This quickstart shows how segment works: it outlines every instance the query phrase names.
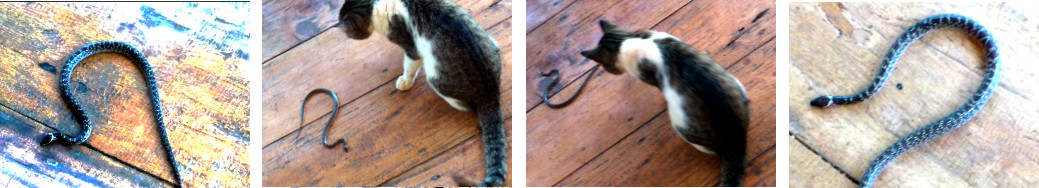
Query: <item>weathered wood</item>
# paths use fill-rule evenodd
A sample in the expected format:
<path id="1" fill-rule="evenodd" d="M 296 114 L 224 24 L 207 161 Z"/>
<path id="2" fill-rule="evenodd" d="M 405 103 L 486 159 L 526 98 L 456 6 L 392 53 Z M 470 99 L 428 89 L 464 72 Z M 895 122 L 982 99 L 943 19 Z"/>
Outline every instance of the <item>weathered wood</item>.
<path id="1" fill-rule="evenodd" d="M 265 65 L 273 58 L 310 39 L 328 29 L 338 22 L 338 14 L 343 2 L 339 1 L 311 0 L 283 0 L 279 1 L 265 0 L 263 4 L 263 60 Z M 507 17 L 511 16 L 511 1 L 491 0 L 459 0 L 454 2 L 468 11 L 474 16 L 481 25 L 487 26 L 492 25 Z"/>
<path id="2" fill-rule="evenodd" d="M 387 81 L 395 79 L 401 74 L 403 53 L 400 47 L 390 42 L 380 35 L 376 34 L 365 40 L 348 39 L 341 31 L 329 30 L 272 59 L 263 66 L 263 142 L 265 146 L 290 133 L 299 125 L 299 109 L 303 98 L 310 90 L 318 88 L 327 88 L 337 93 L 344 106 L 347 102 L 355 99 Z M 471 12 L 472 16 L 487 29 L 500 25 L 507 24 L 510 14 L 507 10 L 511 8 L 511 3 L 501 2 L 496 4 L 489 0 L 481 0 L 477 2 L 464 1 L 457 3 L 469 10 L 484 7 L 485 11 Z M 308 105 L 305 118 L 308 123 L 331 111 L 326 105 Z M 504 43 L 512 43 L 506 40 L 509 30 L 488 31 L 502 47 L 502 53 L 506 52 Z M 330 98 L 315 98 L 315 104 L 331 104 Z"/>
<path id="3" fill-rule="evenodd" d="M 536 108 L 527 113 L 527 185 L 541 187 L 554 186 L 557 182 L 641 125 L 647 122 L 665 106 L 663 96 L 658 92 L 631 92 L 635 91 L 656 91 L 655 87 L 637 81 L 634 77 L 610 75 L 599 69 L 584 90 L 592 92 L 584 93 L 566 108 L 560 109 Z M 568 91 L 564 90 L 562 95 L 568 96 Z M 654 99 L 652 100 L 626 100 L 628 99 Z M 609 98 L 617 100 L 600 100 Z"/>
<path id="4" fill-rule="evenodd" d="M 664 101 L 659 90 L 628 75 L 614 75 L 600 76 L 605 72 L 600 70 L 585 88 L 585 92 L 567 108 L 557 109 L 529 106 L 527 134 L 528 169 L 527 184 L 531 186 L 552 186 L 576 169 L 627 135 L 665 109 Z M 774 66 L 774 38 L 775 11 L 771 11 L 775 4 L 745 1 L 726 3 L 695 1 L 680 9 L 667 19 L 657 24 L 656 30 L 670 33 L 708 54 L 742 80 L 750 93 L 754 125 L 767 125 L 771 130 L 770 138 L 760 141 L 764 147 L 774 146 L 774 93 L 775 87 Z M 577 90 L 576 83 L 561 90 L 557 96 L 571 96 Z M 748 16 L 730 16 L 733 20 L 721 19 L 715 15 L 744 15 Z M 565 44 L 575 38 L 553 39 Z M 576 47 L 572 50 L 591 48 L 594 43 L 589 42 L 588 46 Z M 528 94 L 528 106 L 532 98 L 539 96 Z M 552 48 L 550 45 L 527 48 Z M 756 50 L 761 55 L 747 56 Z M 771 180 L 762 183 L 774 184 L 774 174 Z M 589 126 L 561 126 L 557 125 L 593 125 Z M 529 60 L 527 65 L 538 63 Z M 570 70 L 576 75 L 581 71 Z M 597 25 L 589 25 L 597 31 Z M 595 135 L 576 137 L 571 135 Z M 721 35 L 729 37 L 718 37 L 712 35 Z M 704 12 L 710 10 L 718 13 Z M 546 25 L 539 30 L 550 27 Z"/>
<path id="5" fill-rule="evenodd" d="M 427 187 L 442 186 L 460 186 L 452 179 L 456 176 L 472 183 L 479 183 L 485 175 L 486 167 L 483 154 L 483 144 L 479 135 L 475 135 L 464 142 L 437 156 L 407 171 L 378 186 L 385 187 L 418 186 Z M 511 186 L 512 178 L 512 151 L 510 146 L 507 151 L 509 169 L 507 179 L 502 186 Z M 507 134 L 507 142 L 512 144 L 511 129 L 511 119 L 506 119 L 506 123 L 505 127 Z"/>
<path id="6" fill-rule="evenodd" d="M 1 21 L 8 26 L 0 30 L 0 35 L 21 37 L 3 37 L 0 58 L 7 66 L 0 67 L 0 76 L 9 81 L 0 83 L 5 96 L 0 103 L 47 126 L 67 132 L 80 131 L 60 98 L 56 67 L 60 67 L 69 53 L 90 42 L 106 40 L 126 41 L 142 51 L 154 67 L 160 90 L 166 122 L 174 153 L 185 168 L 181 175 L 188 186 L 247 186 L 248 168 L 248 92 L 243 67 L 249 56 L 244 18 L 222 12 L 248 11 L 247 3 L 231 4 L 202 3 L 156 4 L 122 3 L 75 4 L 67 3 L 4 3 L 0 5 Z M 136 67 L 126 58 L 113 54 L 100 54 L 83 60 L 72 77 L 73 93 L 85 106 L 88 115 L 95 123 L 94 132 L 87 145 L 151 174 L 172 182 L 172 172 L 161 144 L 143 79 Z M 206 9 L 214 12 L 202 14 Z"/>
<path id="7" fill-rule="evenodd" d="M 908 48 L 883 89 L 874 97 L 863 103 L 822 109 L 810 107 L 807 102 L 822 94 L 853 94 L 867 85 L 878 69 L 880 61 L 898 35 L 915 22 L 932 15 L 942 13 L 959 13 L 978 20 L 995 35 L 1003 58 L 1003 74 L 998 88 L 978 116 L 959 129 L 910 151 L 889 164 L 880 175 L 877 185 L 902 187 L 961 186 L 992 187 L 1015 187 L 1033 185 L 1039 182 L 1034 169 L 1039 168 L 1039 161 L 1029 159 L 1039 154 L 1037 136 L 1037 102 L 1031 97 L 1039 94 L 1032 77 L 1039 71 L 1024 63 L 1038 58 L 1039 50 L 1036 46 L 1036 14 L 1022 9 L 1024 6 L 1007 3 L 995 4 L 869 3 L 844 3 L 828 5 L 811 3 L 791 4 L 790 39 L 790 89 L 791 133 L 807 147 L 854 180 L 858 180 L 874 157 L 900 137 L 955 110 L 974 92 L 981 81 L 984 68 L 982 50 L 969 36 L 953 29 L 943 29 L 930 34 Z M 895 84 L 902 84 L 904 89 L 896 89 Z M 905 10 L 896 12 L 878 10 Z M 792 182 L 815 183 L 800 180 Z"/>
<path id="8" fill-rule="evenodd" d="M 697 151 L 675 134 L 666 113 L 659 113 L 657 117 L 606 151 L 571 174 L 554 186 L 620 186 L 624 187 L 645 186 L 659 186 L 706 187 L 713 186 L 720 181 L 720 165 L 721 161 L 718 157 Z"/>
<path id="9" fill-rule="evenodd" d="M 173 187 L 170 183 L 151 175 L 139 171 L 116 159 L 111 158 L 92 148 L 84 147 L 40 147 L 37 140 L 38 136 L 55 130 L 0 105 L 0 150 L 5 151 L 0 154 L 0 181 L 4 187 L 28 187 L 32 186 L 55 187 Z"/>
<path id="10" fill-rule="evenodd" d="M 790 140 L 790 153 L 789 162 L 790 166 L 789 177 L 789 183 L 791 187 L 799 186 L 802 187 L 856 187 L 857 185 L 846 177 L 840 170 L 835 168 L 822 158 L 798 141 L 792 136 Z"/>
<path id="11" fill-rule="evenodd" d="M 456 111 L 434 93 L 430 87 L 415 87 L 407 91 L 397 91 L 392 82 L 387 82 L 372 92 L 341 108 L 342 111 L 329 132 L 329 139 L 345 138 L 352 149 L 345 154 L 339 147 L 330 149 L 320 145 L 320 136 L 324 122 L 318 121 L 305 126 L 294 134 L 285 137 L 264 148 L 264 186 L 302 185 L 307 186 L 374 186 L 384 182 L 461 143 L 472 136 L 479 135 L 478 122 L 474 113 Z M 427 83 L 420 78 L 416 86 L 422 86 Z M 505 92 L 502 99 L 508 99 L 512 92 Z M 301 173 L 312 174 L 307 177 L 298 177 Z"/>
<path id="12" fill-rule="evenodd" d="M 554 186 L 716 186 L 720 180 L 720 159 L 713 155 L 708 155 L 698 151 L 679 137 L 670 126 L 669 116 L 661 109 L 649 123 L 645 124 L 571 174 Z M 743 185 L 764 187 L 775 186 L 775 94 L 775 47 L 774 40 L 755 51 L 729 69 L 735 76 L 742 78 L 748 91 L 759 91 L 749 93 L 753 120 L 748 131 L 747 168 Z"/>
<path id="13" fill-rule="evenodd" d="M 575 2 L 574 0 L 528 0 L 526 3 L 526 33 L 529 33 L 534 30 L 538 27 L 544 24 L 545 21 L 554 16 L 561 11 L 565 9 Z"/>
<path id="14" fill-rule="evenodd" d="M 338 22 L 337 16 L 344 2 L 340 1 L 316 0 L 263 0 L 262 5 L 262 46 L 263 62 L 266 63 L 273 58 L 309 39 L 311 39 L 320 33 Z"/>
<path id="15" fill-rule="evenodd" d="M 424 79 L 417 79 L 414 87 L 407 91 L 397 91 L 393 84 L 399 73 L 400 59 L 385 63 L 386 69 L 397 68 L 397 73 L 383 73 L 389 77 L 381 78 L 360 70 L 354 74 L 338 75 L 344 80 L 349 80 L 353 89 L 339 94 L 341 102 L 340 113 L 329 132 L 329 140 L 345 138 L 352 151 L 345 153 L 339 147 L 330 149 L 321 146 L 320 136 L 328 117 L 330 99 L 326 97 L 315 97 L 309 102 L 307 113 L 313 120 L 298 131 L 297 119 L 290 119 L 291 123 L 264 126 L 285 129 L 284 133 L 270 139 L 270 144 L 263 148 L 263 186 L 329 186 L 333 185 L 372 186 L 391 184 L 395 186 L 430 184 L 435 185 L 448 183 L 443 181 L 423 182 L 416 179 L 391 180 L 396 177 L 412 177 L 435 171 L 413 171 L 420 168 L 431 168 L 422 165 L 436 165 L 437 172 L 455 172 L 462 177 L 473 179 L 483 176 L 482 141 L 465 143 L 466 140 L 479 140 L 479 128 L 475 113 L 456 111 L 434 93 Z M 502 107 L 506 117 L 511 116 L 511 75 L 511 25 L 506 18 L 486 31 L 499 42 L 503 58 L 502 81 Z M 356 56 L 356 59 L 396 59 L 402 54 L 398 47 L 386 41 L 387 48 L 397 50 L 395 55 Z M 446 154 L 455 152 L 452 148 L 466 148 L 467 154 L 457 156 L 469 156 L 468 151 L 476 151 L 477 158 L 460 160 L 455 157 L 446 158 Z M 301 89 L 300 98 L 292 100 L 290 117 L 297 115 L 299 102 L 307 90 Z M 332 69 L 315 67 L 312 75 L 339 73 Z M 370 88 L 353 86 L 356 82 L 376 82 L 380 85 Z M 269 78 L 265 73 L 265 79 L 282 80 L 281 84 L 289 84 L 293 79 L 281 78 Z M 318 76 L 323 82 L 336 83 L 344 82 Z M 297 46 L 284 54 L 292 54 L 304 49 Z M 430 163 L 439 160 L 455 161 L 443 163 L 452 165 L 442 166 L 438 163 Z M 348 93 L 357 93 L 355 99 L 348 103 Z M 314 174 L 304 178 L 298 177 L 300 173 Z M 280 64 L 266 64 L 265 70 Z M 326 63 L 322 66 L 336 66 L 331 63 Z M 333 85 L 330 89 L 340 93 Z M 327 49 L 321 45 L 313 48 Z M 280 84 L 273 87 L 288 87 Z M 419 77 L 425 77 L 420 70 Z M 341 33 L 333 33 L 344 38 Z M 280 60 L 285 55 L 274 58 Z M 325 45 L 340 45 L 332 43 Z"/>

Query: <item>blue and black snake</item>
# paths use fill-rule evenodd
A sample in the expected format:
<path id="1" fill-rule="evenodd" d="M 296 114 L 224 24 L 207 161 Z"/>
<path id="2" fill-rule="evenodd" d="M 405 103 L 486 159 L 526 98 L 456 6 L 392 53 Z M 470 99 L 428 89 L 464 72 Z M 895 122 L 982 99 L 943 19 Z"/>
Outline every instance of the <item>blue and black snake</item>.
<path id="1" fill-rule="evenodd" d="M 810 104 L 817 107 L 828 107 L 834 105 L 857 103 L 866 100 L 878 92 L 894 68 L 897 61 L 906 49 L 914 42 L 933 30 L 946 27 L 958 28 L 976 39 L 985 51 L 986 69 L 985 76 L 978 89 L 965 104 L 952 113 L 914 131 L 896 142 L 884 150 L 879 156 L 875 158 L 866 171 L 861 180 L 861 187 L 871 187 L 885 165 L 906 151 L 956 129 L 975 117 L 984 106 L 997 86 L 1000 75 L 1000 63 L 999 52 L 994 39 L 990 32 L 977 22 L 965 16 L 953 14 L 941 14 L 924 19 L 907 29 L 894 43 L 883 60 L 881 69 L 869 86 L 863 91 L 857 94 L 849 96 L 837 96 L 825 95 L 812 100 Z"/>
<path id="2" fill-rule="evenodd" d="M 41 136 L 40 141 L 41 146 L 45 146 L 53 143 L 59 143 L 67 146 L 74 144 L 82 144 L 86 142 L 91 134 L 92 130 L 92 123 L 86 115 L 82 106 L 74 97 L 71 89 L 69 85 L 72 72 L 76 65 L 86 58 L 95 54 L 104 53 L 118 53 L 130 59 L 142 73 L 146 81 L 158 126 L 159 131 L 162 141 L 167 153 L 170 164 L 175 171 L 173 175 L 179 186 L 185 185 L 179 174 L 181 165 L 177 161 L 172 151 L 163 117 L 162 108 L 162 104 L 159 95 L 159 91 L 153 71 L 153 69 L 143 54 L 131 45 L 121 42 L 107 42 L 97 42 L 88 44 L 71 54 L 63 65 L 59 80 L 63 94 L 62 96 L 66 106 L 68 106 L 78 124 L 82 126 L 83 132 L 80 134 L 66 134 L 59 131 L 52 132 Z"/>

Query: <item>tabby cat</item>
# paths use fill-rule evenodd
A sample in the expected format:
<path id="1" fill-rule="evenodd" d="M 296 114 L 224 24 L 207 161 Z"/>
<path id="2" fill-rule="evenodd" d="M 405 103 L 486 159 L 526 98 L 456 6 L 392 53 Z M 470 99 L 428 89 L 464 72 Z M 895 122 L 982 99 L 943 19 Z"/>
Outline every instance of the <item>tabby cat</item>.
<path id="1" fill-rule="evenodd" d="M 403 64 L 403 74 L 396 79 L 396 89 L 407 90 L 412 87 L 417 72 L 420 67 L 424 70 L 427 81 L 437 94 L 453 107 L 462 111 L 473 111 L 477 114 L 485 148 L 484 154 L 487 168 L 486 177 L 479 186 L 501 186 L 507 173 L 505 132 L 503 125 L 504 121 L 500 101 L 500 80 L 502 59 L 498 45 L 466 11 L 452 2 L 441 0 L 346 0 L 339 14 L 339 25 L 351 39 L 366 39 L 374 32 L 386 36 L 388 40 L 402 47 L 404 51 Z"/>
<path id="2" fill-rule="evenodd" d="M 674 129 L 686 141 L 702 152 L 719 155 L 722 159 L 722 176 L 721 186 L 739 186 L 743 176 L 747 129 L 749 122 L 749 107 L 744 88 L 738 80 L 713 60 L 669 34 L 647 30 L 630 31 L 619 27 L 605 20 L 601 20 L 600 25 L 604 34 L 595 49 L 579 52 L 584 56 L 601 64 L 606 71 L 612 74 L 628 73 L 646 83 L 659 88 L 662 92 L 668 105 L 667 111 Z"/>

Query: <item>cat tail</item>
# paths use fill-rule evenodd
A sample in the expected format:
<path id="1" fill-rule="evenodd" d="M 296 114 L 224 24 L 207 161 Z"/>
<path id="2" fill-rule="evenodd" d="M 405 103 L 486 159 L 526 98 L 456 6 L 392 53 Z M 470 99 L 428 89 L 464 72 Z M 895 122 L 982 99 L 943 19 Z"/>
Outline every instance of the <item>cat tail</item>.
<path id="1" fill-rule="evenodd" d="M 720 156 L 722 159 L 722 179 L 719 185 L 721 187 L 740 187 L 743 179 L 745 164 L 744 160 L 745 152 L 742 147 L 738 152 L 732 152 L 725 154 L 721 154 Z"/>
<path id="2" fill-rule="evenodd" d="M 506 162 L 506 150 L 508 146 L 506 140 L 506 135 L 504 127 L 504 116 L 497 101 L 487 105 L 479 105 L 476 110 L 478 117 L 485 149 L 484 153 L 487 169 L 487 173 L 486 177 L 479 187 L 495 187 L 500 186 L 504 183 L 508 169 Z"/>

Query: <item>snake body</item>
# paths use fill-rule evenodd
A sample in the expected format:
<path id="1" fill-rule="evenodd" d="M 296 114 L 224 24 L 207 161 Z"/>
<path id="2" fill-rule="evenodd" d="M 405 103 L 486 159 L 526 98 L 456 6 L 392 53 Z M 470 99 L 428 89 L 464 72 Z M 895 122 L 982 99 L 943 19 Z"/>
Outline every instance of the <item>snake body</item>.
<path id="1" fill-rule="evenodd" d="M 559 81 L 561 75 L 558 69 L 553 69 L 548 72 L 542 72 L 541 75 L 547 77 L 551 77 L 552 75 L 556 75 L 551 79 L 550 84 L 541 92 L 543 93 L 541 97 L 544 104 L 552 108 L 561 108 L 566 106 L 576 98 L 580 94 L 584 87 L 588 82 L 597 70 L 600 65 L 596 65 L 589 74 L 583 83 L 579 87 L 575 94 L 570 97 L 564 101 L 560 103 L 553 103 L 548 100 L 549 93 Z"/>
<path id="2" fill-rule="evenodd" d="M 994 39 L 990 32 L 977 22 L 965 16 L 953 14 L 941 14 L 924 19 L 907 29 L 894 43 L 883 60 L 881 69 L 867 89 L 857 94 L 849 96 L 835 96 L 825 95 L 812 100 L 809 104 L 819 107 L 827 107 L 837 104 L 850 104 L 860 102 L 869 98 L 879 91 L 895 66 L 897 61 L 905 50 L 915 41 L 932 31 L 939 28 L 950 27 L 957 28 L 964 31 L 971 36 L 977 39 L 986 53 L 986 72 L 980 86 L 967 102 L 950 114 L 918 129 L 897 141 L 882 152 L 879 156 L 875 158 L 865 172 L 861 181 L 861 187 L 871 187 L 885 165 L 908 150 L 927 142 L 956 129 L 975 117 L 984 106 L 997 86 L 1000 75 L 1000 65 L 999 52 Z"/>
<path id="3" fill-rule="evenodd" d="M 297 131 L 298 131 L 297 136 L 301 133 L 300 129 L 301 129 L 305 122 L 304 116 L 305 110 L 305 105 L 309 98 L 315 94 L 321 92 L 327 93 L 332 97 L 333 101 L 333 105 L 331 114 L 329 119 L 326 123 L 322 136 L 322 143 L 325 147 L 330 148 L 334 147 L 337 144 L 342 143 L 345 152 L 349 152 L 349 149 L 346 144 L 346 139 L 340 139 L 335 142 L 330 144 L 327 139 L 328 131 L 332 123 L 335 119 L 337 117 L 339 105 L 339 101 L 337 95 L 333 91 L 323 88 L 319 88 L 311 91 L 306 95 L 302 103 L 301 110 L 301 120 L 300 127 Z"/>
<path id="4" fill-rule="evenodd" d="M 71 54 L 63 65 L 59 80 L 63 94 L 62 96 L 65 103 L 69 108 L 78 124 L 82 126 L 83 132 L 76 135 L 63 133 L 59 131 L 53 132 L 43 135 L 39 143 L 44 146 L 54 143 L 59 143 L 64 145 L 81 144 L 85 143 L 90 137 L 92 130 L 92 123 L 86 115 L 82 106 L 75 98 L 69 85 L 72 72 L 75 67 L 84 59 L 95 54 L 104 53 L 118 53 L 130 59 L 142 73 L 145 79 L 149 92 L 154 112 L 158 125 L 159 131 L 171 165 L 175 171 L 173 175 L 179 186 L 185 185 L 179 174 L 181 165 L 177 161 L 172 151 L 163 117 L 161 101 L 159 97 L 159 92 L 152 68 L 143 54 L 131 45 L 121 42 L 107 42 L 97 42 L 88 44 Z"/>

